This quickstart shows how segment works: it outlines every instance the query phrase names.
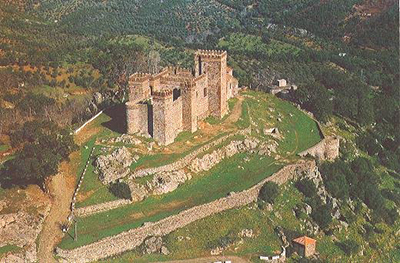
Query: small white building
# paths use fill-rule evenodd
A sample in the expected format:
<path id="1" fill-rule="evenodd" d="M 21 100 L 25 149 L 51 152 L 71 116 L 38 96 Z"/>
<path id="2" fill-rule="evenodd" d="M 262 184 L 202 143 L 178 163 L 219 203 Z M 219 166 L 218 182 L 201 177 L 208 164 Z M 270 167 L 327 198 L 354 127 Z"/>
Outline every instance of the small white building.
<path id="1" fill-rule="evenodd" d="M 278 86 L 281 87 L 286 87 L 287 85 L 287 81 L 284 79 L 279 79 L 278 82 Z"/>

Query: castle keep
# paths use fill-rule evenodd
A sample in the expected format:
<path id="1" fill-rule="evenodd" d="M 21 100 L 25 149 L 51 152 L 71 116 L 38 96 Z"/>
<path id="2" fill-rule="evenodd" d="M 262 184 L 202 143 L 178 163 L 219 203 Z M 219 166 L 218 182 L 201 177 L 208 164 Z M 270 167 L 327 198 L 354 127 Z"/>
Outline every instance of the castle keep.
<path id="1" fill-rule="evenodd" d="M 233 77 L 231 68 L 227 66 L 227 51 L 198 50 L 194 57 L 195 70 L 189 70 L 177 67 L 166 67 L 160 73 L 153 75 L 142 73 L 133 73 L 129 79 L 129 100 L 126 104 L 127 122 L 127 133 L 132 134 L 137 133 L 151 136 L 160 143 L 164 145 L 171 144 L 181 131 L 195 132 L 198 128 L 198 121 L 210 116 L 221 118 L 228 112 L 227 100 L 237 94 L 238 84 L 237 79 Z"/>

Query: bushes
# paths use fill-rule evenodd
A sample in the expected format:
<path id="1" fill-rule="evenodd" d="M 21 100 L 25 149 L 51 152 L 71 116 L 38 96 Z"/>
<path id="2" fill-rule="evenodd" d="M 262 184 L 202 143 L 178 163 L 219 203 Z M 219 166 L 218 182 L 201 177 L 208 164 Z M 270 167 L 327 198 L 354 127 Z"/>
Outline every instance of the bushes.
<path id="1" fill-rule="evenodd" d="M 352 255 L 358 252 L 360 248 L 360 245 L 355 241 L 350 239 L 345 241 L 338 243 L 338 245 L 346 254 L 348 256 Z"/>
<path id="2" fill-rule="evenodd" d="M 260 190 L 259 197 L 258 196 L 259 200 L 260 200 L 273 204 L 275 200 L 275 199 L 279 194 L 279 187 L 276 183 L 272 182 L 268 182 L 264 184 Z"/>
<path id="3" fill-rule="evenodd" d="M 64 160 L 68 160 L 69 154 L 77 148 L 70 133 L 67 129 L 62 129 L 52 122 L 46 121 L 34 121 L 30 122 L 26 122 L 23 127 L 14 132 L 11 138 L 13 146 L 17 146 L 23 148 L 16 153 L 16 157 L 4 163 L 4 167 L 0 171 L 1 187 L 9 187 L 14 185 L 23 186 L 30 184 L 37 184 L 44 189 L 45 187 L 45 181 L 48 177 L 57 173 L 59 163 Z"/>
<path id="4" fill-rule="evenodd" d="M 317 190 L 315 184 L 310 180 L 306 179 L 302 179 L 302 180 L 297 181 L 295 185 L 297 189 L 303 193 L 306 197 L 313 197 L 317 195 Z"/>
<path id="5" fill-rule="evenodd" d="M 131 191 L 128 185 L 129 184 L 127 184 L 123 182 L 117 182 L 110 184 L 109 189 L 109 191 L 115 196 L 119 198 L 124 199 L 132 200 L 131 193 Z"/>
<path id="6" fill-rule="evenodd" d="M 322 229 L 326 229 L 332 221 L 331 211 L 331 207 L 327 204 L 326 205 L 322 205 L 317 207 L 317 208 L 312 210 L 311 216 L 317 223 Z"/>

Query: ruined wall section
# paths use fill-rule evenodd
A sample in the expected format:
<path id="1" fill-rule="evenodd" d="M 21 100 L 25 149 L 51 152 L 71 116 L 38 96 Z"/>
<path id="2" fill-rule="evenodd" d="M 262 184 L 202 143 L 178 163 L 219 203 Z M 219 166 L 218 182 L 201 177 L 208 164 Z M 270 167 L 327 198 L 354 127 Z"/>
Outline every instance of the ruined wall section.
<path id="1" fill-rule="evenodd" d="M 298 154 L 303 157 L 309 155 L 314 157 L 319 160 L 333 160 L 339 157 L 340 139 L 339 137 L 328 136 L 312 147 Z"/>

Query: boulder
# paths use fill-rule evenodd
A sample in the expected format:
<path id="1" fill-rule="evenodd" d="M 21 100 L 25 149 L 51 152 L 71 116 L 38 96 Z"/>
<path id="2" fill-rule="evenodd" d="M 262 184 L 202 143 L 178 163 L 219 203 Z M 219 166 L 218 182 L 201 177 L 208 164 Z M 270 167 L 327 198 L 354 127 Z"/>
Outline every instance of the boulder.
<path id="1" fill-rule="evenodd" d="M 135 183 L 130 183 L 129 186 L 131 193 L 131 197 L 133 202 L 137 201 L 141 201 L 148 196 L 148 192 L 145 186 L 144 185 L 140 185 Z"/>
<path id="2" fill-rule="evenodd" d="M 103 184 L 108 184 L 115 181 L 128 175 L 131 169 L 129 168 L 133 161 L 133 159 L 130 153 L 126 147 L 122 147 L 115 150 L 109 155 L 103 155 L 98 157 L 95 162 L 95 165 L 99 173 L 99 178 Z"/>
<path id="3" fill-rule="evenodd" d="M 161 253 L 161 250 L 163 246 L 163 242 L 161 237 L 157 237 L 154 236 L 150 237 L 144 241 L 144 247 L 143 252 L 144 254 Z"/>
<path id="4" fill-rule="evenodd" d="M 147 183 L 148 188 L 152 190 L 153 194 L 158 195 L 159 195 L 170 192 L 175 190 L 178 186 L 186 181 L 191 179 L 191 175 L 190 174 L 186 174 L 183 170 L 177 170 L 179 171 L 175 171 L 163 172 L 159 173 L 154 176 L 152 181 Z"/>

